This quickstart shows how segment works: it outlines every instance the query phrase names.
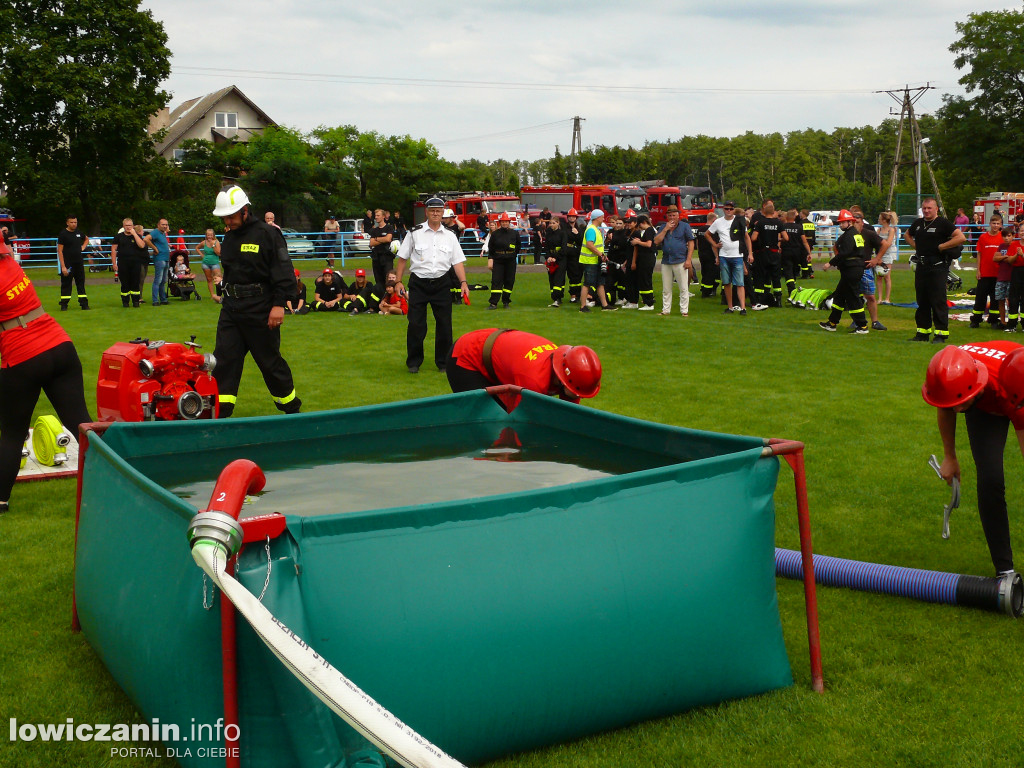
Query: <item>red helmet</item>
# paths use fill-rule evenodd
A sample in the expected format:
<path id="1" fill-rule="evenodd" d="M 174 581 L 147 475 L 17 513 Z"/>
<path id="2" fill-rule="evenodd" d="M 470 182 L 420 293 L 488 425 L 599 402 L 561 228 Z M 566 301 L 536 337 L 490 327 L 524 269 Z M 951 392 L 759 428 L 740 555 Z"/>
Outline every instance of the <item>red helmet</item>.
<path id="1" fill-rule="evenodd" d="M 1015 408 L 1020 408 L 1024 403 L 1024 346 L 1011 352 L 1004 360 L 999 369 L 999 380 L 1006 396 Z"/>
<path id="2" fill-rule="evenodd" d="M 595 352 L 590 347 L 562 345 L 556 350 L 552 358 L 553 366 L 556 375 L 567 391 L 579 398 L 587 398 L 595 396 L 599 391 L 602 371 L 600 361 Z"/>
<path id="3" fill-rule="evenodd" d="M 624 213 L 624 218 L 629 219 L 638 217 L 637 216 L 636 212 L 631 208 L 627 210 L 625 214 Z"/>
<path id="4" fill-rule="evenodd" d="M 856 219 L 848 209 L 842 209 L 839 214 L 837 221 L 838 223 L 847 222 L 852 222 Z"/>
<path id="5" fill-rule="evenodd" d="M 498 219 L 500 221 L 498 222 L 511 221 L 511 217 L 510 216 L 507 212 L 502 212 Z"/>
<path id="6" fill-rule="evenodd" d="M 568 216 L 578 216 L 578 213 L 575 208 L 571 208 L 566 214 Z"/>
<path id="7" fill-rule="evenodd" d="M 967 351 L 954 346 L 947 346 L 932 358 L 927 369 L 926 380 L 922 388 L 923 399 L 929 404 L 941 408 L 952 408 L 967 402 L 982 392 L 988 380 L 988 368 L 976 360 Z"/>

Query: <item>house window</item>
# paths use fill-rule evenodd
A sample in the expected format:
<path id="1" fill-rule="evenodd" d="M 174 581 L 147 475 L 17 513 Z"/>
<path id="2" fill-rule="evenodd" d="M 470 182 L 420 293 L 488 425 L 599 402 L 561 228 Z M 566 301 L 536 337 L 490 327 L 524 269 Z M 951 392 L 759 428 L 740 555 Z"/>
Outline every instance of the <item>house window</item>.
<path id="1" fill-rule="evenodd" d="M 215 127 L 219 129 L 237 129 L 238 125 L 238 117 L 237 113 L 229 112 L 217 112 L 215 115 Z"/>
<path id="2" fill-rule="evenodd" d="M 180 165 L 183 161 L 186 154 L 186 150 L 178 148 L 173 150 L 173 160 L 174 164 Z"/>

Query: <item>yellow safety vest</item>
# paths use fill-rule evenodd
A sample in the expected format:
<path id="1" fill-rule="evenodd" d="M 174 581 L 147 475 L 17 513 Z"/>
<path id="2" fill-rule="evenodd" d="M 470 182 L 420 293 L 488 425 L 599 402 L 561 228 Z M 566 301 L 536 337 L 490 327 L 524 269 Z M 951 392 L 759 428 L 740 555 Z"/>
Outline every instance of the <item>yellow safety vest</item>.
<path id="1" fill-rule="evenodd" d="M 603 244 L 603 236 L 600 229 L 592 225 L 588 225 L 584 237 L 579 259 L 580 264 L 598 264 L 599 260 L 599 256 L 591 251 L 586 247 L 587 239 L 587 234 L 590 230 L 594 230 L 596 236 L 593 244 L 597 249 L 599 253 L 603 255 L 604 251 Z"/>

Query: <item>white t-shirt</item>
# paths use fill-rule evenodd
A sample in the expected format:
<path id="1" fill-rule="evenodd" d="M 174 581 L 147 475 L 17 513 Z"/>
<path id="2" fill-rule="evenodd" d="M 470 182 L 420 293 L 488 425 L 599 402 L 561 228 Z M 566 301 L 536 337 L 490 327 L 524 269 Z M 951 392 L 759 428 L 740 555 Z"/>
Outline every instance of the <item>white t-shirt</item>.
<path id="1" fill-rule="evenodd" d="M 723 218 L 716 219 L 714 223 L 706 231 L 718 234 L 721 247 L 718 254 L 720 258 L 741 258 L 739 241 L 732 241 L 730 234 L 730 230 L 735 219 L 730 220 Z"/>

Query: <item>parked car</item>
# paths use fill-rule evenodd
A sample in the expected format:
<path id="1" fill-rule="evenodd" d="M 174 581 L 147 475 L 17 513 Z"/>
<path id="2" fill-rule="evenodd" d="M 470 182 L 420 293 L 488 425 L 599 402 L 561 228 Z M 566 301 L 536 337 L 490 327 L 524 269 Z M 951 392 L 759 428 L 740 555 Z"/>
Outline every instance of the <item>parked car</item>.
<path id="1" fill-rule="evenodd" d="M 341 232 L 346 250 L 361 252 L 370 252 L 370 235 L 363 230 L 363 221 L 360 219 L 340 219 Z"/>
<path id="2" fill-rule="evenodd" d="M 289 254 L 310 258 L 316 256 L 316 248 L 314 243 L 306 237 L 300 234 L 294 228 L 280 228 L 285 239 L 288 248 Z"/>

